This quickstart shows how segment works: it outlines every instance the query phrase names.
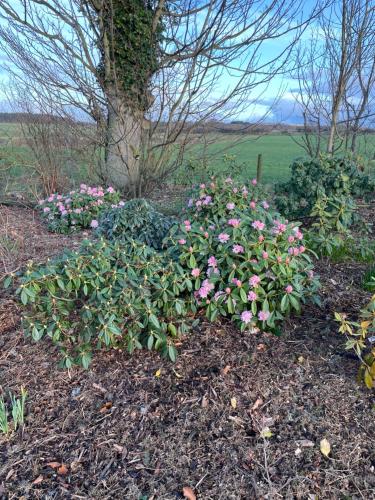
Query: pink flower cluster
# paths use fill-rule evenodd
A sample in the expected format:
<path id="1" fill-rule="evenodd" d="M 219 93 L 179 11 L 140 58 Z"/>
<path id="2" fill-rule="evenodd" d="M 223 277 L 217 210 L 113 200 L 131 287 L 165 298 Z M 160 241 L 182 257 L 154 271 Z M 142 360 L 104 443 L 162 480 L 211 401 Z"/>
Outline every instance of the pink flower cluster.
<path id="1" fill-rule="evenodd" d="M 233 218 L 228 220 L 228 225 L 232 226 L 232 227 L 236 228 L 240 226 L 240 221 L 241 223 L 240 219 Z"/>
<path id="2" fill-rule="evenodd" d="M 202 285 L 198 291 L 198 295 L 202 298 L 207 298 L 207 297 L 212 290 L 214 290 L 214 284 L 213 284 L 207 279 L 205 279 L 202 284 Z"/>
<path id="3" fill-rule="evenodd" d="M 252 224 L 252 226 L 253 228 L 261 231 L 262 230 L 265 228 L 265 223 L 259 220 L 255 220 Z"/>

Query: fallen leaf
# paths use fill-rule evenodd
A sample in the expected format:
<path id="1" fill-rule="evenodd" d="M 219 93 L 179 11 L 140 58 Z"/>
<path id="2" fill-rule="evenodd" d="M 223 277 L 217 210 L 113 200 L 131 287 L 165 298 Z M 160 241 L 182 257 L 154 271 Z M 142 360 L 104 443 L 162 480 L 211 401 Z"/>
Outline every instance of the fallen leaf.
<path id="1" fill-rule="evenodd" d="M 232 397 L 230 401 L 231 405 L 233 409 L 236 409 L 237 405 L 237 401 L 235 397 Z"/>
<path id="2" fill-rule="evenodd" d="M 101 413 L 105 413 L 111 408 L 113 403 L 111 402 L 106 402 L 101 408 L 99 411 Z"/>
<path id="3" fill-rule="evenodd" d="M 265 438 L 269 438 L 273 436 L 273 434 L 270 429 L 269 427 L 264 427 L 261 431 L 260 433 L 261 437 Z"/>
<path id="4" fill-rule="evenodd" d="M 155 377 L 160 377 L 161 375 L 161 369 L 158 369 L 155 373 Z"/>
<path id="5" fill-rule="evenodd" d="M 299 356 L 297 359 L 297 360 L 299 364 L 303 364 L 305 360 L 306 359 L 302 356 Z"/>
<path id="6" fill-rule="evenodd" d="M 43 481 L 44 477 L 41 475 L 40 475 L 31 483 L 35 485 L 42 483 L 41 482 Z"/>
<path id="7" fill-rule="evenodd" d="M 73 473 L 77 471 L 78 470 L 80 466 L 80 462 L 78 461 L 73 461 L 72 463 L 71 461 L 70 468 Z"/>
<path id="8" fill-rule="evenodd" d="M 256 349 L 258 350 L 256 351 L 264 352 L 266 349 L 266 345 L 264 343 L 260 343 L 261 344 L 258 344 Z"/>
<path id="9" fill-rule="evenodd" d="M 54 469 L 58 469 L 56 468 L 60 467 L 61 463 L 59 462 L 50 462 L 46 464 L 48 466 Z"/>
<path id="10" fill-rule="evenodd" d="M 177 371 L 173 369 L 173 371 L 177 378 L 183 378 L 183 376 L 177 372 Z"/>
<path id="11" fill-rule="evenodd" d="M 93 388 L 97 389 L 98 390 L 104 394 L 107 392 L 106 389 L 99 384 L 95 383 L 93 383 Z"/>
<path id="12" fill-rule="evenodd" d="M 202 398 L 202 400 L 201 404 L 202 408 L 206 408 L 208 405 L 208 400 L 205 394 Z"/>
<path id="13" fill-rule="evenodd" d="M 331 448 L 330 444 L 328 440 L 324 438 L 320 442 L 320 450 L 323 455 L 327 457 L 330 454 Z"/>
<path id="14" fill-rule="evenodd" d="M 226 365 L 222 370 L 222 374 L 227 375 L 231 368 L 230 365 Z"/>
<path id="15" fill-rule="evenodd" d="M 196 496 L 193 491 L 191 487 L 186 486 L 184 487 L 183 488 L 183 496 L 189 500 L 196 500 Z"/>
<path id="16" fill-rule="evenodd" d="M 260 398 L 259 397 L 251 408 L 252 412 L 253 411 L 257 410 L 259 406 L 263 403 L 263 400 Z"/>
<path id="17" fill-rule="evenodd" d="M 64 464 L 62 464 L 57 470 L 58 474 L 62 475 L 66 475 L 68 473 L 68 469 L 66 465 Z"/>
<path id="18" fill-rule="evenodd" d="M 116 444 L 113 445 L 113 446 L 115 450 L 119 452 L 120 453 L 122 453 L 124 448 L 123 446 Z"/>

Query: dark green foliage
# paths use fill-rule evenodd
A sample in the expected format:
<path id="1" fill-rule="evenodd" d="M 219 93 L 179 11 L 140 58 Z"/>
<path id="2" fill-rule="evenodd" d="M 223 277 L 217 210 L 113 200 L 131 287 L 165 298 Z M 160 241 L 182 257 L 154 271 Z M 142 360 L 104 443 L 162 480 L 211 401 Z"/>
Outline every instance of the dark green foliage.
<path id="1" fill-rule="evenodd" d="M 309 215 L 317 200 L 323 196 L 337 196 L 341 195 L 354 196 L 362 196 L 375 191 L 375 181 L 364 174 L 359 170 L 355 162 L 351 158 L 343 157 L 335 157 L 322 155 L 318 158 L 298 159 L 293 162 L 291 166 L 291 179 L 287 182 L 275 186 L 276 197 L 275 202 L 280 212 L 289 217 L 301 216 L 305 216 Z"/>
<path id="2" fill-rule="evenodd" d="M 143 199 L 135 199 L 125 203 L 121 208 L 115 208 L 103 213 L 99 221 L 98 234 L 108 239 L 133 239 L 152 247 L 158 250 L 162 248 L 162 244 L 163 240 L 167 235 L 171 226 L 175 223 L 175 219 L 157 212 L 151 204 Z"/>
<path id="3" fill-rule="evenodd" d="M 187 331 L 187 313 L 196 311 L 191 293 L 192 285 L 189 272 L 163 254 L 158 253 L 146 246 L 134 242 L 117 241 L 113 243 L 102 240 L 93 243 L 86 241 L 79 252 L 67 252 L 55 261 L 51 261 L 44 266 L 29 267 L 23 276 L 17 292 L 26 311 L 23 320 L 25 331 L 35 342 L 48 337 L 58 346 L 63 356 L 63 366 L 68 367 L 77 364 L 87 367 L 91 360 L 93 349 L 102 347 L 113 348 L 127 348 L 130 352 L 143 347 L 160 351 L 174 361 L 177 354 L 172 339 Z"/>
<path id="4" fill-rule="evenodd" d="M 113 0 L 104 2 L 104 9 L 105 14 L 103 18 L 105 27 L 106 39 L 110 48 L 109 53 L 111 69 L 109 75 L 105 68 L 105 63 L 110 62 L 105 59 L 106 46 L 103 38 L 100 48 L 102 55 L 102 61 L 99 69 L 103 76 L 106 84 L 120 83 L 130 106 L 134 107 L 137 111 L 141 109 L 146 110 L 149 106 L 149 86 L 151 78 L 158 68 L 159 48 L 162 37 L 162 24 L 160 20 L 155 27 L 153 26 L 155 14 L 151 1 L 139 0 Z"/>

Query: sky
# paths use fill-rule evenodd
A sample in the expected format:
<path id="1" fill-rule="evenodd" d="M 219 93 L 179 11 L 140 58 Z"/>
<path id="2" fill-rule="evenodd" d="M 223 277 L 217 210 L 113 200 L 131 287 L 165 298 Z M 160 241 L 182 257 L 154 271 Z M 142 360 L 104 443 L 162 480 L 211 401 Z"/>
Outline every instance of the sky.
<path id="1" fill-rule="evenodd" d="M 244 108 L 240 113 L 233 117 L 236 120 L 240 120 L 252 122 L 259 120 L 261 118 L 268 122 L 298 124 L 302 122 L 302 118 L 300 114 L 292 91 L 296 86 L 295 81 L 287 77 L 275 76 L 266 87 L 256 89 L 249 98 L 249 106 Z M 5 68 L 7 61 L 6 55 L 0 52 L 0 111 L 4 112 L 11 111 L 11 107 L 7 101 L 4 90 L 9 84 L 9 76 Z M 289 35 L 285 35 L 284 39 L 279 39 L 267 42 L 262 45 L 261 54 L 261 62 L 271 58 L 280 51 L 281 46 L 288 43 Z M 230 79 L 235 80 L 232 76 L 229 80 L 227 76 L 222 78 L 218 83 L 216 91 L 218 95 L 230 84 Z M 308 10 L 316 3 L 311 0 L 306 0 L 304 4 Z M 308 32 L 303 36 L 308 37 Z"/>

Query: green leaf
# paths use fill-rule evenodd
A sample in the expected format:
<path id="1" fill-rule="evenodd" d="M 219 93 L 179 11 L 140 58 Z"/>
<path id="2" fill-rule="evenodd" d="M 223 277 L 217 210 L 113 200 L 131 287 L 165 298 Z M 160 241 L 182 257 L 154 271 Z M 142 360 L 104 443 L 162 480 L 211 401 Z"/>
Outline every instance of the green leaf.
<path id="1" fill-rule="evenodd" d="M 171 361 L 174 362 L 176 361 L 177 356 L 177 352 L 176 348 L 172 345 L 169 345 L 168 348 L 168 355 Z"/>
<path id="2" fill-rule="evenodd" d="M 156 329 L 160 330 L 160 325 L 159 321 L 155 315 L 154 314 L 150 314 L 149 317 L 149 321 Z"/>
<path id="3" fill-rule="evenodd" d="M 25 290 L 26 289 L 22 289 L 22 291 L 20 297 L 21 301 L 23 305 L 27 305 L 28 300 L 28 296 Z"/>

